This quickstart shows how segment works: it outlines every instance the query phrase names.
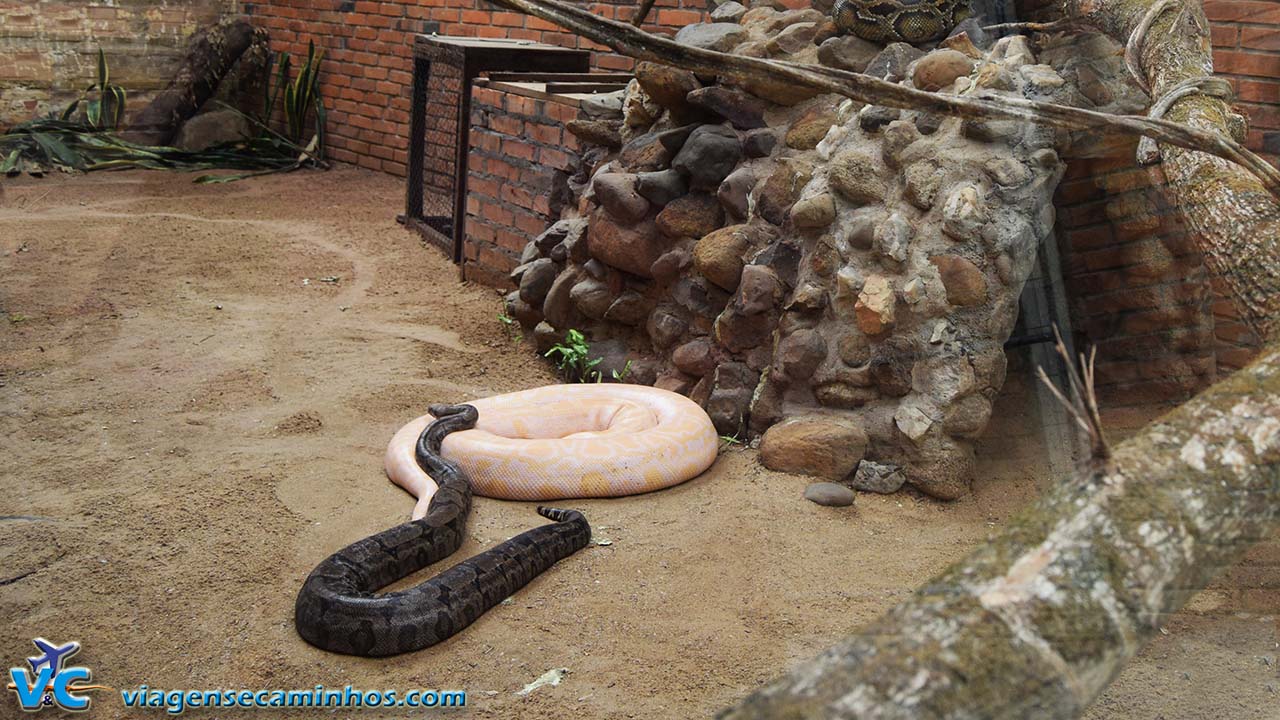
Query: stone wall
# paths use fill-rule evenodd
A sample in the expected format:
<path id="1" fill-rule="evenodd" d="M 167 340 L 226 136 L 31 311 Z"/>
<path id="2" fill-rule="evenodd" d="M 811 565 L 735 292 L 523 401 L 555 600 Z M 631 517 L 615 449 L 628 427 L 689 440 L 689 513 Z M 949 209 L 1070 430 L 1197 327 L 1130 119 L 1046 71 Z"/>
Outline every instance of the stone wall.
<path id="1" fill-rule="evenodd" d="M 576 208 L 525 247 L 507 305 L 544 349 L 572 328 L 586 332 L 606 374 L 630 366 L 630 379 L 686 393 L 704 406 L 722 434 L 761 437 L 761 459 L 771 467 L 823 476 L 869 490 L 893 491 L 905 481 L 937 497 L 956 498 L 966 491 L 973 465 L 973 440 L 984 430 L 1005 375 L 1004 341 L 1013 329 L 1020 290 L 1055 219 L 1051 198 L 1063 168 L 1055 149 L 1064 139 L 1051 130 L 1013 122 L 965 121 L 860 104 L 772 83 L 728 84 L 669 68 L 641 63 L 615 114 L 572 124 L 571 130 L 606 153 L 589 159 L 592 177 Z M 824 62 L 931 89 L 965 93 L 969 88 L 1068 102 L 1074 89 L 1050 67 L 1038 64 L 1024 38 L 1004 38 L 984 52 L 963 32 L 929 55 L 901 43 L 884 48 L 836 34 L 821 12 L 747 9 L 730 2 L 716 11 L 717 22 L 684 28 L 675 39 L 692 45 L 801 62 Z M 990 43 L 970 24 L 966 29 L 984 47 Z"/>
<path id="2" fill-rule="evenodd" d="M 65 106 L 96 79 L 97 53 L 101 47 L 108 61 L 112 81 L 127 88 L 130 108 L 141 108 L 155 91 L 167 85 L 189 37 L 196 29 L 236 10 L 236 0 L 115 0 L 111 2 L 90 2 L 67 0 L 10 0 L 0 2 L 0 129 Z"/>

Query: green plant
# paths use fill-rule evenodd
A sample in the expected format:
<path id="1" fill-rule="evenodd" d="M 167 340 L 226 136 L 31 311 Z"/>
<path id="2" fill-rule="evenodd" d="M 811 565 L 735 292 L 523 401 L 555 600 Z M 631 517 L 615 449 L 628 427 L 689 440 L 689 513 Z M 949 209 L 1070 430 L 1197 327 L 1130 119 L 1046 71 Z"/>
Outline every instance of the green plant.
<path id="1" fill-rule="evenodd" d="M 593 377 L 597 377 L 601 374 L 593 368 L 602 361 L 602 358 L 589 358 L 590 349 L 584 335 L 576 329 L 570 329 L 567 333 L 564 343 L 558 343 L 552 347 L 545 353 L 545 357 L 551 358 L 564 378 L 571 381 L 584 382 L 591 382 Z"/>
<path id="2" fill-rule="evenodd" d="M 81 96 L 70 104 L 62 113 L 60 119 L 68 122 L 83 100 L 85 107 L 85 119 L 90 128 L 98 130 L 108 129 L 113 130 L 118 128 L 123 118 L 126 101 L 126 92 L 124 88 L 109 82 L 109 70 L 103 50 L 99 47 L 97 62 L 97 82 L 89 86 Z M 86 100 L 87 94 L 97 91 L 97 97 Z"/>
<path id="3" fill-rule="evenodd" d="M 497 315 L 498 320 L 503 324 L 504 330 L 514 341 L 519 342 L 522 338 L 518 322 L 512 317 L 503 312 Z"/>
<path id="4" fill-rule="evenodd" d="M 278 70 L 274 84 L 270 81 L 272 76 L 272 67 L 276 60 L 274 55 L 268 57 L 265 73 L 268 80 L 264 85 L 264 114 L 261 123 L 269 124 L 277 102 L 283 94 L 282 108 L 285 119 L 285 136 L 294 144 L 304 144 L 304 136 L 312 111 L 316 112 L 315 133 L 307 145 L 314 143 L 316 149 L 321 152 L 324 145 L 324 129 L 326 112 L 319 90 L 319 67 L 324 55 L 323 50 L 317 51 L 313 41 L 309 41 L 307 58 L 292 81 L 289 76 L 292 62 L 291 56 L 286 52 L 279 53 Z"/>

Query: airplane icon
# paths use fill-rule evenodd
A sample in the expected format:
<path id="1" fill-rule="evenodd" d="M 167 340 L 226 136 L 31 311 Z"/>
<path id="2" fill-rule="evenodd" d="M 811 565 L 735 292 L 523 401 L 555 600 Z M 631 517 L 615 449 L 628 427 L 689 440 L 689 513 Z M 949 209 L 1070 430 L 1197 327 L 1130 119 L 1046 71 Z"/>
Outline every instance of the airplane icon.
<path id="1" fill-rule="evenodd" d="M 62 670 L 65 661 L 81 649 L 80 643 L 74 641 L 61 646 L 56 646 L 43 638 L 36 638 L 32 641 L 44 655 L 26 658 L 32 668 L 32 672 L 38 674 L 41 667 L 47 666 L 51 668 L 53 677 Z"/>

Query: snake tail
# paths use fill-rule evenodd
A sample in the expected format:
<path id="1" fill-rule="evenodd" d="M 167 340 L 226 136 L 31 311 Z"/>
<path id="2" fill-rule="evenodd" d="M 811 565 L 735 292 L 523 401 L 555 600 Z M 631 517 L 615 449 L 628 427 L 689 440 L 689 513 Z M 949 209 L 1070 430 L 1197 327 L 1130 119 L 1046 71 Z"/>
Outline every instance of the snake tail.
<path id="1" fill-rule="evenodd" d="M 589 544 L 591 532 L 586 518 L 578 511 L 539 508 L 539 513 L 554 522 L 527 531 L 466 560 L 411 588 L 380 594 L 376 591 L 451 555 L 462 545 L 471 504 L 470 482 L 460 467 L 440 455 L 441 442 L 449 433 L 474 427 L 478 412 L 470 405 L 431 406 L 434 419 L 420 435 L 416 444 L 417 461 L 439 486 L 424 518 L 402 524 L 353 543 L 322 561 L 308 576 L 295 602 L 295 625 L 300 636 L 313 645 L 332 652 L 364 656 L 386 656 L 423 649 L 453 636 L 560 560 Z"/>

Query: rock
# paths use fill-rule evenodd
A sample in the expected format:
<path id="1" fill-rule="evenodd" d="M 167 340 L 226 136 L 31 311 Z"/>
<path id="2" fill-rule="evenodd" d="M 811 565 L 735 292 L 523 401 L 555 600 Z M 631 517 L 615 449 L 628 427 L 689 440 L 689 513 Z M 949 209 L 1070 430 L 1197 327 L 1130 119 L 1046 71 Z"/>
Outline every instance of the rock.
<path id="1" fill-rule="evenodd" d="M 806 282 L 796 290 L 786 308 L 802 312 L 817 312 L 826 306 L 826 292 L 818 283 Z"/>
<path id="2" fill-rule="evenodd" d="M 677 371 L 672 371 L 665 374 L 658 376 L 653 384 L 654 387 L 685 395 L 688 395 L 697 380 L 691 377 Z"/>
<path id="3" fill-rule="evenodd" d="M 954 187 L 943 205 L 943 233 L 959 241 L 967 241 L 979 239 L 983 228 L 987 222 L 987 210 L 979 188 L 974 185 L 965 183 Z"/>
<path id="4" fill-rule="evenodd" d="M 584 143 L 606 147 L 612 149 L 616 149 L 622 147 L 622 138 L 617 126 L 608 122 L 596 120 L 573 119 L 568 121 L 565 126 L 568 131 Z"/>
<path id="5" fill-rule="evenodd" d="M 649 304 L 642 295 L 634 291 L 628 290 L 620 294 L 610 305 L 603 316 L 605 320 L 629 326 L 638 326 L 644 322 L 649 310 Z"/>
<path id="6" fill-rule="evenodd" d="M 919 277 L 913 277 L 903 284 L 902 293 L 903 299 L 908 303 L 914 305 L 919 303 L 925 299 L 927 291 L 925 281 Z"/>
<path id="7" fill-rule="evenodd" d="M 943 421 L 943 430 L 950 435 L 974 439 L 978 437 L 985 428 L 990 418 L 992 407 L 991 402 L 982 395 L 975 393 L 962 398 L 946 411 Z"/>
<path id="8" fill-rule="evenodd" d="M 835 206 L 831 194 L 824 192 L 819 194 L 803 198 L 794 204 L 790 213 L 792 221 L 796 228 L 815 229 L 827 227 L 835 218 Z"/>
<path id="9" fill-rule="evenodd" d="M 882 208 L 863 208 L 856 211 L 850 218 L 846 226 L 847 233 L 845 238 L 851 247 L 861 250 L 867 250 L 872 249 L 876 228 L 887 219 Z"/>
<path id="10" fill-rule="evenodd" d="M 785 223 L 800 191 L 808 182 L 811 176 L 811 167 L 806 164 L 783 161 L 763 182 L 758 184 L 754 191 L 755 209 L 758 216 L 779 227 Z"/>
<path id="11" fill-rule="evenodd" d="M 818 59 L 820 63 L 826 66 L 860 73 L 864 72 L 869 64 L 881 51 L 880 46 L 852 35 L 844 35 L 830 38 L 821 43 L 818 52 Z"/>
<path id="12" fill-rule="evenodd" d="M 737 295 L 738 310 L 744 315 L 751 316 L 758 315 L 774 308 L 782 293 L 782 288 L 777 276 L 772 269 L 764 265 L 748 264 L 742 270 Z"/>
<path id="13" fill-rule="evenodd" d="M 777 357 L 781 371 L 788 380 L 804 380 L 809 378 L 826 357 L 827 351 L 826 341 L 819 332 L 811 329 L 800 329 L 783 338 L 778 344 Z"/>
<path id="14" fill-rule="evenodd" d="M 1031 91 L 1038 94 L 1052 95 L 1054 91 L 1064 86 L 1066 82 L 1056 70 L 1049 65 L 1038 64 L 1034 65 L 1026 65 L 1019 68 L 1019 73 Z"/>
<path id="15" fill-rule="evenodd" d="M 675 348 L 671 356 L 672 363 L 681 371 L 691 376 L 702 377 L 714 370 L 719 362 L 714 351 L 714 346 L 707 338 L 698 338 Z"/>
<path id="16" fill-rule="evenodd" d="M 914 443 L 919 443 L 933 425 L 933 420 L 917 406 L 904 404 L 899 406 L 894 415 L 894 422 L 897 428 Z"/>
<path id="17" fill-rule="evenodd" d="M 714 325 L 714 335 L 718 343 L 733 353 L 742 353 L 761 346 L 771 339 L 775 323 L 769 321 L 769 316 L 751 316 L 744 314 L 737 306 L 731 306 L 717 316 Z"/>
<path id="18" fill-rule="evenodd" d="M 719 187 L 716 194 L 718 199 L 731 219 L 737 222 L 744 222 L 748 219 L 749 209 L 749 194 L 756 184 L 758 179 L 752 169 L 748 167 L 739 167 L 724 180 Z"/>
<path id="19" fill-rule="evenodd" d="M 557 275 L 557 269 L 554 262 L 550 259 L 542 258 L 530 263 L 520 277 L 518 294 L 523 301 L 534 307 L 541 307 Z"/>
<path id="20" fill-rule="evenodd" d="M 1018 121 L 971 118 L 965 118 L 961 123 L 961 131 L 964 136 L 972 140 L 991 143 L 1002 142 L 1010 144 L 1021 134 L 1023 127 Z"/>
<path id="21" fill-rule="evenodd" d="M 683 277 L 671 286 L 670 295 L 674 302 L 694 315 L 694 322 L 707 321 L 705 324 L 709 327 L 709 320 L 720 314 L 729 301 L 730 295 L 723 290 L 709 284 L 703 277 Z"/>
<path id="22" fill-rule="evenodd" d="M 929 210 L 933 205 L 943 177 L 941 170 L 933 160 L 922 160 L 909 164 L 903 172 L 904 186 L 904 197 L 913 205 L 922 210 Z"/>
<path id="23" fill-rule="evenodd" d="M 654 171 L 666 169 L 670 165 L 671 155 L 659 140 L 657 135 L 652 133 L 646 133 L 635 138 L 623 145 L 619 154 L 619 160 L 625 169 L 632 172 Z"/>
<path id="24" fill-rule="evenodd" d="M 178 132 L 174 144 L 178 148 L 191 152 L 199 152 L 220 144 L 241 142 L 257 135 L 248 120 L 238 112 L 228 109 L 200 113 L 183 122 Z"/>
<path id="25" fill-rule="evenodd" d="M 765 77 L 752 77 L 738 80 L 744 90 L 760 98 L 779 105 L 788 106 L 793 106 L 822 94 L 820 90 L 797 84 Z"/>
<path id="26" fill-rule="evenodd" d="M 876 132 L 889 123 L 901 117 L 901 110 L 878 105 L 866 105 L 858 113 L 859 126 L 866 132 Z"/>
<path id="27" fill-rule="evenodd" d="M 983 166 L 985 171 L 997 184 L 1003 188 L 1015 189 L 1023 186 L 1032 179 L 1032 173 L 1023 162 L 1012 157 L 997 157 L 988 159 Z"/>
<path id="28" fill-rule="evenodd" d="M 871 359 L 871 345 L 865 334 L 856 327 L 848 327 L 843 330 L 837 341 L 837 353 L 842 363 L 851 367 L 859 367 L 865 365 Z"/>
<path id="29" fill-rule="evenodd" d="M 677 238 L 683 237 L 700 238 L 717 229 L 724 220 L 724 211 L 716 197 L 705 193 L 692 193 L 671 201 L 657 216 L 655 221 L 659 231 L 670 237 Z"/>
<path id="30" fill-rule="evenodd" d="M 855 495 L 853 491 L 845 486 L 829 482 L 821 482 L 808 485 L 804 492 L 804 498 L 819 505 L 834 507 L 842 507 L 854 505 Z"/>
<path id="31" fill-rule="evenodd" d="M 741 144 L 732 130 L 720 126 L 704 125 L 694 130 L 683 147 L 673 160 L 670 166 L 688 176 L 691 189 L 704 189 L 714 191 L 735 167 L 742 157 Z"/>
<path id="32" fill-rule="evenodd" d="M 882 157 L 887 165 L 892 168 L 897 168 L 902 166 L 907 158 L 909 149 L 921 136 L 914 123 L 906 120 L 896 120 L 889 123 L 883 133 Z"/>
<path id="33" fill-rule="evenodd" d="M 686 99 L 690 104 L 713 112 L 729 121 L 735 127 L 742 130 L 765 128 L 767 124 L 764 118 L 765 107 L 760 99 L 745 93 L 718 85 L 714 85 L 692 91 L 688 94 Z"/>
<path id="34" fill-rule="evenodd" d="M 987 297 L 987 283 L 982 271 L 968 259 L 957 255 L 939 255 L 929 258 L 930 262 L 936 266 L 947 295 L 948 302 L 953 305 L 965 307 L 984 303 Z"/>
<path id="35" fill-rule="evenodd" d="M 599 280 L 605 279 L 608 275 L 608 268 L 597 259 L 592 258 L 582 265 L 582 269 L 586 271 L 590 276 Z"/>
<path id="36" fill-rule="evenodd" d="M 751 263 L 768 267 L 783 285 L 790 287 L 794 286 L 797 277 L 802 254 L 800 248 L 787 239 L 777 242 L 772 242 L 762 249 L 751 259 Z"/>
<path id="37" fill-rule="evenodd" d="M 586 241 L 588 226 L 588 218 L 575 218 L 570 220 L 560 220 L 556 225 L 567 222 L 568 226 L 560 243 L 566 250 L 568 259 L 576 263 L 584 263 L 588 261 L 589 255 Z"/>
<path id="38" fill-rule="evenodd" d="M 962 32 L 957 34 L 952 34 L 938 44 L 938 49 L 946 48 L 960 52 L 968 57 L 976 60 L 980 60 L 984 58 L 984 53 L 972 42 L 967 34 Z"/>
<path id="39" fill-rule="evenodd" d="M 1115 101 L 1116 97 L 1104 75 L 1100 74 L 1092 65 L 1082 65 L 1076 68 L 1076 86 L 1082 95 L 1097 107 L 1104 107 Z"/>
<path id="40" fill-rule="evenodd" d="M 731 0 L 718 5 L 710 14 L 710 18 L 713 22 L 720 23 L 738 23 L 747 12 L 747 8 L 739 3 Z"/>
<path id="41" fill-rule="evenodd" d="M 919 459 L 906 466 L 907 480 L 924 493 L 940 499 L 951 500 L 961 497 L 968 492 L 975 466 L 974 452 L 970 445 L 962 445 L 950 438 L 930 433 L 918 449 Z"/>
<path id="42" fill-rule="evenodd" d="M 974 60 L 963 53 L 952 49 L 939 49 L 931 52 L 921 58 L 914 64 L 912 72 L 912 83 L 919 89 L 930 91 L 938 91 L 951 86 L 957 78 L 967 76 L 973 71 Z"/>
<path id="43" fill-rule="evenodd" d="M 696 122 L 654 133 L 655 137 L 672 158 L 679 153 L 694 131 L 699 126 Z"/>
<path id="44" fill-rule="evenodd" d="M 779 32 L 767 41 L 766 48 L 771 55 L 788 55 L 797 53 L 813 44 L 819 30 L 819 24 L 815 22 L 803 22 L 790 25 Z"/>
<path id="45" fill-rule="evenodd" d="M 519 265 L 526 265 L 537 259 L 541 256 L 541 252 L 539 251 L 535 242 L 531 241 L 525 245 L 519 260 Z M 555 247 L 560 247 L 560 244 Z"/>
<path id="46" fill-rule="evenodd" d="M 641 61 L 637 64 L 634 71 L 636 80 L 653 101 L 676 114 L 687 114 L 690 107 L 686 95 L 702 86 L 692 72 L 667 65 Z"/>
<path id="47" fill-rule="evenodd" d="M 832 189 L 848 200 L 857 204 L 868 204 L 881 202 L 887 195 L 888 190 L 877 163 L 867 156 L 856 152 L 843 152 L 833 157 L 828 170 L 828 181 Z"/>
<path id="48" fill-rule="evenodd" d="M 612 119 L 621 119 L 625 94 L 625 90 L 620 90 L 612 93 L 595 94 L 583 99 L 580 106 L 585 113 L 595 118 Z"/>
<path id="49" fill-rule="evenodd" d="M 913 121 L 918 131 L 923 135 L 932 135 L 939 130 L 946 117 L 938 114 L 922 112 L 915 115 Z"/>
<path id="50" fill-rule="evenodd" d="M 743 150 L 748 158 L 760 158 L 769 156 L 772 152 L 777 143 L 777 135 L 773 130 L 765 128 L 748 132 L 743 139 Z"/>
<path id="51" fill-rule="evenodd" d="M 571 289 L 580 277 L 579 272 L 572 270 L 567 270 L 557 276 L 546 296 L 542 306 L 542 312 L 546 322 L 559 331 L 566 331 L 575 325 L 576 315 L 570 296 Z"/>
<path id="52" fill-rule="evenodd" d="M 597 201 L 617 220 L 627 222 L 637 222 L 648 213 L 649 203 L 637 190 L 637 175 L 626 173 L 600 173 L 593 178 L 592 185 Z"/>
<path id="53" fill-rule="evenodd" d="M 504 299 L 504 309 L 506 314 L 520 323 L 523 327 L 532 327 L 542 320 L 541 307 L 534 307 L 525 302 L 519 295 L 519 290 L 507 294 Z"/>
<path id="54" fill-rule="evenodd" d="M 973 17 L 964 19 L 952 29 L 948 37 L 954 37 L 964 34 L 977 47 L 981 49 L 989 48 L 991 44 L 991 37 L 984 28 L 983 22 L 979 18 Z"/>
<path id="55" fill-rule="evenodd" d="M 601 319 L 612 303 L 614 298 L 607 283 L 594 278 L 588 277 L 575 284 L 570 291 L 570 297 L 576 306 L 584 315 L 596 319 Z"/>
<path id="56" fill-rule="evenodd" d="M 897 82 L 906 78 L 908 69 L 911 63 L 925 55 L 922 51 L 908 44 L 900 42 L 895 42 L 887 46 L 869 62 L 864 71 L 867 75 L 892 82 Z"/>
<path id="57" fill-rule="evenodd" d="M 855 315 L 859 328 L 868 335 L 873 336 L 879 335 L 892 328 L 895 322 L 895 310 L 896 298 L 890 280 L 879 274 L 868 277 L 859 295 L 855 308 Z"/>
<path id="58" fill-rule="evenodd" d="M 666 252 L 655 261 L 651 267 L 651 275 L 655 280 L 664 281 L 672 279 L 692 263 L 692 255 L 688 250 L 679 247 Z"/>
<path id="59" fill-rule="evenodd" d="M 628 223 L 624 226 L 617 223 L 601 208 L 591 215 L 587 239 L 590 255 L 609 265 L 642 277 L 651 277 L 651 265 L 668 248 L 653 222 Z"/>
<path id="60" fill-rule="evenodd" d="M 874 247 L 881 257 L 891 262 L 895 267 L 906 261 L 911 241 L 914 234 L 914 228 L 908 220 L 900 213 L 894 212 L 888 219 L 877 227 L 874 236 Z"/>
<path id="61" fill-rule="evenodd" d="M 868 441 L 867 435 L 855 420 L 838 415 L 808 415 L 787 419 L 769 428 L 760 440 L 760 463 L 773 470 L 815 476 L 837 481 L 847 477 L 863 458 Z"/>
<path id="62" fill-rule="evenodd" d="M 788 147 L 799 150 L 807 150 L 815 148 L 837 121 L 837 115 L 834 108 L 824 104 L 810 106 L 791 126 L 786 133 L 784 141 Z"/>
<path id="63" fill-rule="evenodd" d="M 664 108 L 653 100 L 643 88 L 638 81 L 633 78 L 626 86 L 622 110 L 623 122 L 627 128 L 643 129 L 648 128 L 654 124 L 662 115 Z"/>
<path id="64" fill-rule="evenodd" d="M 715 369 L 710 392 L 704 406 L 718 432 L 723 435 L 740 436 L 744 434 L 747 413 L 754 390 L 758 383 L 759 375 L 743 363 L 727 362 L 720 365 Z"/>
<path id="65" fill-rule="evenodd" d="M 736 22 L 716 22 L 712 23 L 697 23 L 685 26 L 676 33 L 674 41 L 688 46 L 721 52 L 727 52 L 731 50 L 738 44 L 748 39 L 747 31 Z"/>
<path id="66" fill-rule="evenodd" d="M 957 356 L 936 356 L 922 359 L 915 363 L 911 372 L 911 384 L 914 391 L 929 398 L 940 406 L 947 406 L 957 399 L 972 392 L 976 386 L 976 378 L 972 367 L 966 358 Z"/>
<path id="67" fill-rule="evenodd" d="M 572 237 L 584 235 L 587 223 L 585 219 L 568 219 L 555 222 L 531 241 L 543 253 L 549 252 L 551 248 L 560 243 L 569 241 Z"/>
<path id="68" fill-rule="evenodd" d="M 896 465 L 878 463 L 864 459 L 859 464 L 853 478 L 852 487 L 857 490 L 885 494 L 895 493 L 905 483 L 906 477 Z"/>
<path id="69" fill-rule="evenodd" d="M 662 208 L 671 201 L 686 194 L 688 190 L 687 183 L 681 173 L 673 169 L 659 171 L 639 173 L 636 177 L 635 190 L 645 199 L 657 207 Z"/>
<path id="70" fill-rule="evenodd" d="M 543 321 L 538 323 L 534 328 L 533 333 L 535 345 L 539 354 L 544 354 L 563 339 L 562 334 L 547 322 Z"/>
<path id="71" fill-rule="evenodd" d="M 698 272 L 712 282 L 728 291 L 736 290 L 745 263 L 743 258 L 749 246 L 745 231 L 747 226 L 739 225 L 722 228 L 702 237 L 695 246 L 693 253 L 693 263 Z"/>
<path id="72" fill-rule="evenodd" d="M 671 346 L 684 332 L 687 328 L 687 323 L 677 315 L 667 310 L 659 308 L 651 313 L 647 322 L 646 330 L 656 349 L 661 350 Z"/>

